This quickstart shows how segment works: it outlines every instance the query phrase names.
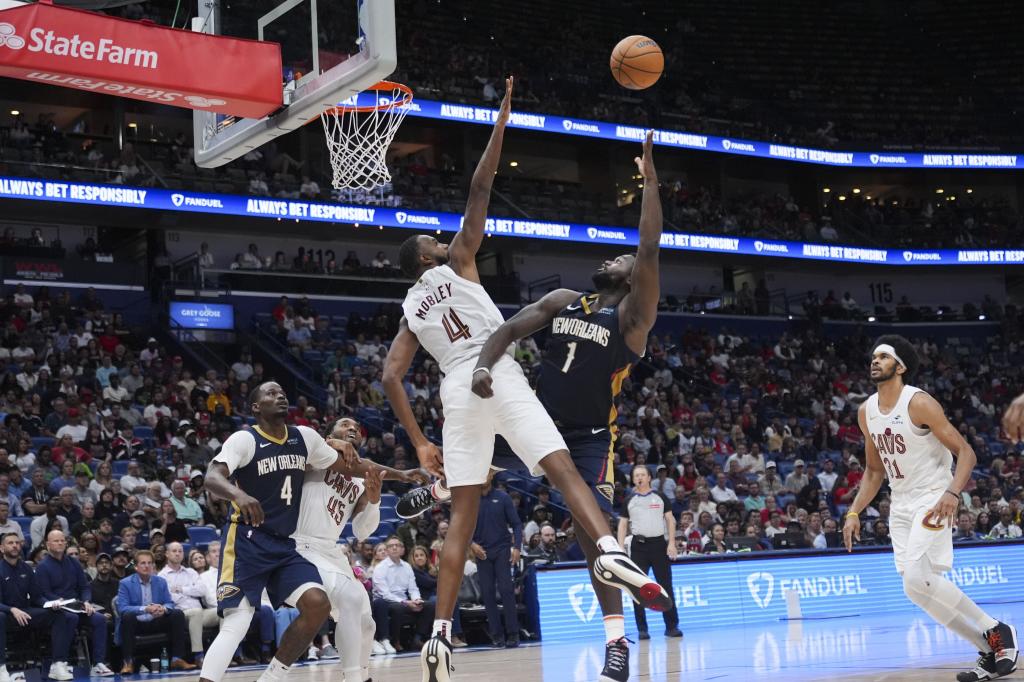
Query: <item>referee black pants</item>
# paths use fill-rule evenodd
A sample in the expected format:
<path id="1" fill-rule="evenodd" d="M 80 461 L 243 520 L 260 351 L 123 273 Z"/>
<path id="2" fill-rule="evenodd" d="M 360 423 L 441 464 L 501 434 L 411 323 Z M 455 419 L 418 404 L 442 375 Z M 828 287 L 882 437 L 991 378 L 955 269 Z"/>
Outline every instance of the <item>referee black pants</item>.
<path id="1" fill-rule="evenodd" d="M 678 613 L 674 601 L 674 594 L 670 566 L 670 561 L 667 555 L 667 541 L 663 536 L 649 537 L 642 537 L 634 536 L 631 543 L 630 556 L 640 569 L 646 573 L 652 567 L 655 579 L 673 599 L 673 608 L 663 613 L 666 629 L 678 628 Z M 648 631 L 645 609 L 638 604 L 634 603 L 634 611 L 637 627 L 640 632 Z"/>

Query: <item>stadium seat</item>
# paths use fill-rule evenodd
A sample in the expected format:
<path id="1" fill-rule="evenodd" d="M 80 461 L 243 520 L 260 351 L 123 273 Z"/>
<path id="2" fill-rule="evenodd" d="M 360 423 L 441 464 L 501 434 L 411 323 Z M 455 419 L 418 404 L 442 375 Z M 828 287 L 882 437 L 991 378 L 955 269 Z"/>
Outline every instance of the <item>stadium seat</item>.
<path id="1" fill-rule="evenodd" d="M 209 544 L 219 540 L 219 535 L 216 529 L 211 528 L 204 526 L 192 526 L 187 529 L 189 540 L 191 544 Z"/>
<path id="2" fill-rule="evenodd" d="M 41 447 L 52 446 L 54 445 L 55 439 L 47 436 L 36 436 L 31 438 L 31 445 L 33 450 L 38 451 Z"/>
<path id="3" fill-rule="evenodd" d="M 395 532 L 396 526 L 394 522 L 382 520 L 379 524 L 375 532 L 380 535 L 389 536 Z"/>
<path id="4" fill-rule="evenodd" d="M 144 440 L 153 438 L 154 432 L 152 427 L 140 425 L 133 427 L 133 434 L 137 437 Z"/>
<path id="5" fill-rule="evenodd" d="M 114 460 L 112 463 L 112 472 L 113 476 L 119 478 L 123 476 L 127 473 L 128 461 L 126 460 Z"/>
<path id="6" fill-rule="evenodd" d="M 30 526 L 33 520 L 33 517 L 25 516 L 21 516 L 17 517 L 10 517 L 10 520 L 18 523 L 21 527 L 23 534 L 26 538 L 30 538 Z"/>
<path id="7" fill-rule="evenodd" d="M 384 493 L 381 495 L 380 506 L 382 510 L 386 508 L 390 509 L 394 509 L 396 507 L 398 500 L 398 496 L 394 494 Z"/>

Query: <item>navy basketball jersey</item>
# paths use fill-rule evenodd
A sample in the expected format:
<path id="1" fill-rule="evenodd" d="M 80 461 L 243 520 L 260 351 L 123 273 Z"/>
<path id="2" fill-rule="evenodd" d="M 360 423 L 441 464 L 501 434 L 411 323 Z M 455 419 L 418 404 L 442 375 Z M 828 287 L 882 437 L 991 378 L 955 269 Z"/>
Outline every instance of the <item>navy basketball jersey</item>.
<path id="1" fill-rule="evenodd" d="M 555 423 L 564 428 L 607 427 L 613 424 L 617 415 L 613 401 L 621 390 L 623 382 L 640 357 L 628 347 L 620 329 L 618 306 L 596 308 L 598 295 L 583 295 L 566 307 L 552 320 L 549 337 L 542 356 L 541 369 L 537 385 L 537 395 Z"/>
<path id="2" fill-rule="evenodd" d="M 257 427 L 232 434 L 214 461 L 224 461 L 231 469 L 232 463 L 227 459 L 237 456 L 232 473 L 239 488 L 259 501 L 265 517 L 260 529 L 266 532 L 286 539 L 295 532 L 298 521 L 302 490 L 309 452 L 303 435 L 297 427 L 289 426 L 284 440 L 279 440 L 264 433 Z M 240 509 L 232 502 L 231 522 L 237 523 L 241 521 Z"/>

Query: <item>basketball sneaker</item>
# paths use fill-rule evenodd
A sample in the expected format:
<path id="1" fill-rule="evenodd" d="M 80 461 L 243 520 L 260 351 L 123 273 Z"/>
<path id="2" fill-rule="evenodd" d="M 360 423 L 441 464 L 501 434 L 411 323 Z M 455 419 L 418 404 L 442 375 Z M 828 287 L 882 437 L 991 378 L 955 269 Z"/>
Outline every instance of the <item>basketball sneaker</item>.
<path id="1" fill-rule="evenodd" d="M 998 677 L 1007 676 L 1015 670 L 1018 658 L 1018 647 L 1016 631 L 1013 625 L 1000 622 L 993 628 L 986 633 L 986 639 L 995 656 L 995 669 Z"/>
<path id="2" fill-rule="evenodd" d="M 421 649 L 421 658 L 422 682 L 450 682 L 454 671 L 452 663 L 452 647 L 448 640 L 441 635 L 437 635 L 428 640 Z"/>
<path id="3" fill-rule="evenodd" d="M 629 677 L 629 651 L 627 642 L 625 638 L 620 638 L 606 643 L 605 663 L 598 682 L 626 682 Z"/>
<path id="4" fill-rule="evenodd" d="M 965 671 L 957 674 L 957 682 L 982 682 L 1000 677 L 996 672 L 995 653 L 991 652 L 979 652 L 979 658 L 974 669 L 969 671 Z"/>
<path id="5" fill-rule="evenodd" d="M 628 592 L 634 601 L 640 604 L 645 608 L 657 611 L 668 611 L 673 605 L 672 599 L 664 589 L 644 572 L 622 551 L 602 553 L 594 562 L 593 575 L 603 583 Z"/>
<path id="6" fill-rule="evenodd" d="M 400 498 L 396 506 L 396 512 L 399 517 L 405 519 L 415 518 L 431 508 L 438 503 L 445 502 L 451 499 L 451 494 L 449 490 L 440 485 L 440 481 L 435 481 L 432 485 L 420 487 L 409 491 Z"/>

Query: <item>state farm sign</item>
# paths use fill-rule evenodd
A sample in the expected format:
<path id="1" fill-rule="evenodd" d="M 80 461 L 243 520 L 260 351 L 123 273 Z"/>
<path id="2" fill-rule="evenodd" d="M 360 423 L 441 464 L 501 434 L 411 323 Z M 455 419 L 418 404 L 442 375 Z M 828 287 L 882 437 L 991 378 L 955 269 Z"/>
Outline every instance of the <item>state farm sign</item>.
<path id="1" fill-rule="evenodd" d="M 0 75 L 50 84 L 250 118 L 261 118 L 282 106 L 280 45 L 273 43 L 235 39 L 158 26 L 150 22 L 135 22 L 53 5 L 47 0 L 19 6 L 0 11 Z"/>

